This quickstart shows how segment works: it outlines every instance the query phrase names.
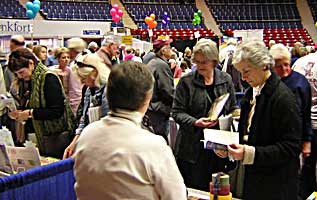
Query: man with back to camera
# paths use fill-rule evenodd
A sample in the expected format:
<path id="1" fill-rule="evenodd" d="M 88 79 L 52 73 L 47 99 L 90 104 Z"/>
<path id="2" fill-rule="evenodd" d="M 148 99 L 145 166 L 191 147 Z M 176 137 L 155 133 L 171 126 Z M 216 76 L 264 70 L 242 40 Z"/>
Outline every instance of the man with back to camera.
<path id="1" fill-rule="evenodd" d="M 76 195 L 79 200 L 94 199 L 94 200 L 103 199 L 111 200 L 116 199 L 181 200 L 187 199 L 186 194 L 186 187 L 177 166 L 171 150 L 162 137 L 156 135 L 141 128 L 141 124 L 142 118 L 146 111 L 152 95 L 154 80 L 148 67 L 143 64 L 134 61 L 130 61 L 114 66 L 109 77 L 107 87 L 107 98 L 110 111 L 108 116 L 87 126 L 83 131 L 78 141 L 75 153 L 73 157 L 75 162 L 74 167 L 74 172 L 76 180 L 75 187 Z"/>
<path id="2" fill-rule="evenodd" d="M 155 80 L 152 98 L 148 109 L 146 114 L 148 117 L 150 126 L 152 126 L 155 134 L 160 135 L 168 142 L 168 124 L 174 96 L 174 85 L 173 74 L 171 69 L 168 64 L 167 60 L 170 59 L 172 53 L 171 49 L 170 44 L 173 40 L 167 40 L 157 39 L 153 44 L 154 54 L 155 52 L 155 57 L 147 64 L 151 70 Z"/>

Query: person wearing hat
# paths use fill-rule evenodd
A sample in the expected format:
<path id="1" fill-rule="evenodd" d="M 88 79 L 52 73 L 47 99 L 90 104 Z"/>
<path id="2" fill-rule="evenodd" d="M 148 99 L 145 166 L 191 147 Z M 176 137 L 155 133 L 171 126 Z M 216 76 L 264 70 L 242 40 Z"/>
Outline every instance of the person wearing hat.
<path id="1" fill-rule="evenodd" d="M 97 43 L 93 41 L 89 43 L 88 46 L 88 51 L 89 49 L 91 53 L 95 53 L 98 49 L 99 47 Z"/>
<path id="2" fill-rule="evenodd" d="M 65 150 L 63 158 L 67 158 L 72 156 L 78 139 L 83 129 L 89 124 L 100 119 L 102 117 L 106 116 L 108 112 L 108 107 L 106 99 L 106 84 L 110 73 L 110 69 L 102 62 L 101 58 L 96 55 L 97 54 L 91 54 L 80 55 L 76 58 L 75 63 L 71 68 L 74 73 L 87 88 L 82 98 L 83 103 L 82 110 L 82 114 L 80 117 L 79 125 L 75 133 L 76 134 L 72 142 Z"/>
<path id="3" fill-rule="evenodd" d="M 173 101 L 174 88 L 173 75 L 172 71 L 167 61 L 169 60 L 172 54 L 170 44 L 173 40 L 167 40 L 157 39 L 153 45 L 155 56 L 148 64 L 153 74 L 155 81 L 152 98 L 148 109 L 146 114 L 149 118 L 149 124 L 154 128 L 154 133 L 160 135 L 168 142 L 168 133 L 167 129 L 172 105 Z"/>
<path id="4" fill-rule="evenodd" d="M 116 55 L 116 51 L 118 50 L 118 44 L 115 40 L 115 39 L 111 37 L 108 37 L 103 40 L 101 48 L 95 53 L 102 59 L 106 66 L 110 69 L 113 67 L 111 66 L 117 63 L 117 61 L 116 60 L 112 62 L 112 58 Z"/>
<path id="5" fill-rule="evenodd" d="M 80 53 L 84 52 L 87 46 L 86 42 L 82 39 L 78 37 L 73 37 L 75 38 L 69 38 L 71 39 L 67 40 L 67 46 L 70 51 L 69 53 L 70 57 L 70 60 L 73 61 Z M 72 65 L 72 64 L 73 63 L 69 64 Z"/>

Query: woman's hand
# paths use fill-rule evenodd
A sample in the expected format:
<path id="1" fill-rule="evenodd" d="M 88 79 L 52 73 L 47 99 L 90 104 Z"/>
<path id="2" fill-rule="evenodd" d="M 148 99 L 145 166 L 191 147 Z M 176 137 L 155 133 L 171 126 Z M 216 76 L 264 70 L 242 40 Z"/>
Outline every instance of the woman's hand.
<path id="1" fill-rule="evenodd" d="M 64 152 L 63 159 L 65 159 L 71 157 L 73 155 L 77 140 L 78 140 L 79 136 L 80 135 L 76 135 L 70 145 L 66 148 Z"/>
<path id="2" fill-rule="evenodd" d="M 17 111 L 10 112 L 9 115 L 10 118 L 15 120 L 19 122 L 21 122 L 26 121 L 29 117 L 29 115 L 30 111 L 28 110 L 23 110 L 25 111 L 19 110 L 15 110 Z"/>
<path id="3" fill-rule="evenodd" d="M 311 150 L 311 142 L 309 141 L 304 141 L 302 147 L 302 156 L 305 158 L 310 156 Z"/>
<path id="4" fill-rule="evenodd" d="M 244 145 L 238 144 L 230 144 L 232 145 L 228 145 L 228 151 L 230 155 L 231 153 L 232 158 L 235 160 L 243 160 L 244 158 Z"/>
<path id="5" fill-rule="evenodd" d="M 194 125 L 198 127 L 206 128 L 210 128 L 215 126 L 218 122 L 218 120 L 210 120 L 210 118 L 206 117 L 205 118 L 201 118 L 196 121 Z"/>

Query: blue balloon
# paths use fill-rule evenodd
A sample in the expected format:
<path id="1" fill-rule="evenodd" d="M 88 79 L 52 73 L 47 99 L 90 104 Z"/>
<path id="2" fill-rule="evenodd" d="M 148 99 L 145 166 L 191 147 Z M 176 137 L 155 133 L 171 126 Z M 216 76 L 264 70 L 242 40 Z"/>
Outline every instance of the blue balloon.
<path id="1" fill-rule="evenodd" d="M 168 14 L 166 11 L 162 14 L 165 16 L 169 15 Z"/>
<path id="2" fill-rule="evenodd" d="M 33 3 L 31 2 L 27 2 L 26 5 L 27 10 L 32 10 L 33 6 Z"/>
<path id="3" fill-rule="evenodd" d="M 31 9 L 35 15 L 39 12 L 40 8 L 41 7 L 37 4 L 34 4 L 32 9 Z"/>
<path id="4" fill-rule="evenodd" d="M 27 9 L 26 14 L 29 19 L 35 19 L 33 18 L 37 15 L 35 14 L 34 14 L 32 10 L 28 10 Z"/>
<path id="5" fill-rule="evenodd" d="M 39 0 L 34 0 L 33 2 L 33 6 L 34 5 L 38 4 L 40 7 L 41 3 Z"/>

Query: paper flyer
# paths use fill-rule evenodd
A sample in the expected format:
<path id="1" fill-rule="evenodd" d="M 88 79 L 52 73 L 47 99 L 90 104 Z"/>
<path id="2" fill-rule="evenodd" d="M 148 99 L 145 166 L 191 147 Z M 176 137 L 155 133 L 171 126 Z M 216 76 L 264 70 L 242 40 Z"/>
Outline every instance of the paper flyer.
<path id="1" fill-rule="evenodd" d="M 5 95 L 1 95 L 1 101 L 4 105 L 4 106 L 8 108 L 10 112 L 15 111 L 16 111 L 16 107 L 14 99 L 11 97 L 9 97 Z"/>
<path id="2" fill-rule="evenodd" d="M 211 106 L 210 110 L 209 111 L 208 117 L 212 120 L 216 120 L 220 114 L 222 110 L 230 95 L 229 93 L 226 93 L 215 99 Z"/>
<path id="3" fill-rule="evenodd" d="M 37 149 L 33 147 L 11 147 L 7 146 L 6 148 L 7 148 L 8 155 L 12 165 L 13 169 L 18 172 L 23 171 L 39 166 L 41 166 L 40 157 L 39 153 Z"/>
<path id="4" fill-rule="evenodd" d="M 239 133 L 237 132 L 233 132 L 220 130 L 212 129 L 204 129 L 204 146 L 208 148 L 208 145 L 212 145 L 210 144 L 213 143 L 225 145 L 229 145 L 235 143 L 235 144 L 239 144 Z"/>

